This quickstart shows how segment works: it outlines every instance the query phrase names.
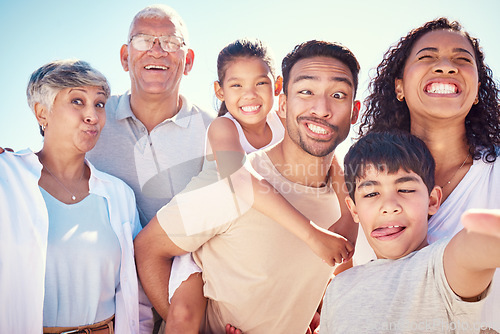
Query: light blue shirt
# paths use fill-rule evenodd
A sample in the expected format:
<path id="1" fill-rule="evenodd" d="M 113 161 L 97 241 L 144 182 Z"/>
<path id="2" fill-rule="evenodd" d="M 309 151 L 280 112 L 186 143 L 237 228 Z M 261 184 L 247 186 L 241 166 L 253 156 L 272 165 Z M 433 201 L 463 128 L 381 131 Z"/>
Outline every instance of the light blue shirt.
<path id="1" fill-rule="evenodd" d="M 40 188 L 46 204 L 49 216 L 49 226 L 45 283 L 45 288 L 43 321 L 44 327 L 61 327 L 85 325 L 91 324 L 105 320 L 115 313 L 115 292 L 119 283 L 120 259 L 121 255 L 120 244 L 110 225 L 108 209 L 105 198 L 91 193 L 81 201 L 74 204 L 66 204 L 58 200 L 42 188 Z"/>

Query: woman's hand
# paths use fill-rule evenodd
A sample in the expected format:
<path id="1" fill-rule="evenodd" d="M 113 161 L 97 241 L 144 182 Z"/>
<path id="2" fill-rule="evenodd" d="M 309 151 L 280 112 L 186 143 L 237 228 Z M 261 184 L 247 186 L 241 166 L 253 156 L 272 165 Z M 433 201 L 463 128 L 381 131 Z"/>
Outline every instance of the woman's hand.
<path id="1" fill-rule="evenodd" d="M 8 148 L 2 149 L 4 148 L 0 147 L 0 154 L 4 152 L 5 151 L 15 152 L 12 150 L 14 149 Z"/>

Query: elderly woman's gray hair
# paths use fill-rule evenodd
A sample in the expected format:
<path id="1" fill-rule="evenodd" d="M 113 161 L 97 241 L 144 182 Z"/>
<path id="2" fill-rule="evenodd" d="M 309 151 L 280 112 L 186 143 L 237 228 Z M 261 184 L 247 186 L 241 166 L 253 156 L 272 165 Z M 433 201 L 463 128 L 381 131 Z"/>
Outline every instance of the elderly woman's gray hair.
<path id="1" fill-rule="evenodd" d="M 28 103 L 33 112 L 35 112 L 34 105 L 39 103 L 51 110 L 57 94 L 62 90 L 67 88 L 84 87 L 90 86 L 101 87 L 104 91 L 107 99 L 110 95 L 110 87 L 104 75 L 92 67 L 85 61 L 73 59 L 62 60 L 54 61 L 42 66 L 33 73 L 30 78 L 27 89 L 27 97 Z"/>

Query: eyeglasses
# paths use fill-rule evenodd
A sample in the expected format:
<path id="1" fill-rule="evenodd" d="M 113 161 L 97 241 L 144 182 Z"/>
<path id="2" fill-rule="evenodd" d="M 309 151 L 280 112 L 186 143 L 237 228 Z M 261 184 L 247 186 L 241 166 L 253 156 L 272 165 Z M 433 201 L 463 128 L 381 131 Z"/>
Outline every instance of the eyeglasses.
<path id="1" fill-rule="evenodd" d="M 185 44 L 183 38 L 173 35 L 167 35 L 158 37 L 150 35 L 142 34 L 138 34 L 131 37 L 129 41 L 136 50 L 141 51 L 147 51 L 151 50 L 157 38 L 161 48 L 166 52 L 175 52 L 179 50 Z"/>

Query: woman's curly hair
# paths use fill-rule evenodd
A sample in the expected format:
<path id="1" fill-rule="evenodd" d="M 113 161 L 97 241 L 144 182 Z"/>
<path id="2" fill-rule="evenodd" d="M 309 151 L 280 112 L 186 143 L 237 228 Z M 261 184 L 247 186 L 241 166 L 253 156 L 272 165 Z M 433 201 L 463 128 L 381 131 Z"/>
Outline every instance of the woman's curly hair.
<path id="1" fill-rule="evenodd" d="M 472 106 L 465 119 L 466 137 L 471 155 L 477 160 L 481 158 L 487 162 L 494 162 L 500 151 L 496 151 L 495 146 L 500 146 L 500 100 L 499 87 L 494 81 L 492 71 L 484 62 L 484 56 L 479 44 L 479 40 L 470 36 L 457 21 L 450 22 L 446 17 L 427 22 L 422 26 L 409 32 L 407 36 L 402 38 L 385 53 L 384 58 L 377 68 L 375 77 L 368 86 L 370 94 L 365 101 L 366 111 L 362 117 L 359 132 L 360 136 L 372 132 L 389 131 L 393 129 L 398 129 L 409 132 L 411 123 L 409 110 L 405 102 L 399 102 L 396 97 L 395 86 L 395 79 L 402 78 L 406 61 L 416 41 L 426 33 L 436 30 L 450 30 L 462 33 L 470 42 L 474 50 L 480 85 L 478 94 L 479 102 Z"/>

